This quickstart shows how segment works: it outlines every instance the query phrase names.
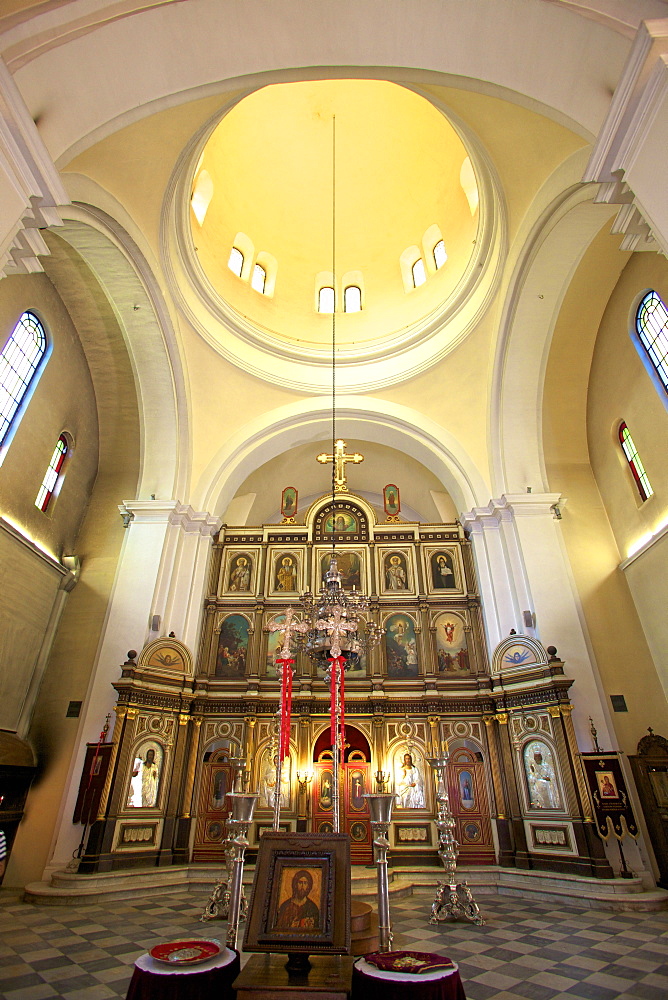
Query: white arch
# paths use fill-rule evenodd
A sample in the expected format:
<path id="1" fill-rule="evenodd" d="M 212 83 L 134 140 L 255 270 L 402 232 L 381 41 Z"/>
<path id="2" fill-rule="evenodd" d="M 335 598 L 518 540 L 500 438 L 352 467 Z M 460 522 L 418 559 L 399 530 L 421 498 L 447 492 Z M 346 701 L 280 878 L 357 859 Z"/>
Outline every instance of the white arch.
<path id="1" fill-rule="evenodd" d="M 489 486 L 459 441 L 445 428 L 409 407 L 387 401 L 348 395 L 337 407 L 337 432 L 342 435 L 381 444 L 408 453 L 432 472 L 442 482 L 460 511 L 488 502 L 490 494 Z M 279 407 L 247 423 L 222 446 L 205 470 L 193 492 L 192 505 L 215 514 L 223 513 L 239 487 L 250 473 L 279 453 L 310 440 L 317 441 L 331 435 L 331 397 L 317 397 Z"/>
<path id="2" fill-rule="evenodd" d="M 587 137 L 596 134 L 609 106 L 609 87 L 616 82 L 630 44 L 623 25 L 583 17 L 572 7 L 535 0 L 466 0 L 425 0 L 416 18 L 414 5 L 401 0 L 326 0 L 305 5 L 302 0 L 228 0 L 201 0 L 196 4 L 176 3 L 117 7 L 106 16 L 98 9 L 88 11 L 84 4 L 44 5 L 42 12 L 4 32 L 3 54 L 33 117 L 40 117 L 40 132 L 55 161 L 62 163 L 119 127 L 180 102 L 234 88 L 271 83 L 298 77 L 327 77 L 345 67 L 346 76 L 378 74 L 384 78 L 399 78 L 468 86 L 521 102 L 578 128 Z M 638 16 L 656 16 L 656 6 L 645 0 Z M 183 38 L 197 58 L 183 58 Z M 539 64 L 526 55 L 540 52 Z M 122 72 L 119 68 L 118 52 L 123 52 Z"/>
<path id="3" fill-rule="evenodd" d="M 141 451 L 138 496 L 147 500 L 152 493 L 161 498 L 184 495 L 186 490 L 190 451 L 187 429 L 187 406 L 185 385 L 176 336 L 161 292 L 146 259 L 126 231 L 100 209 L 72 203 L 63 210 L 64 225 L 58 229 L 58 236 L 71 245 L 84 260 L 102 287 L 114 310 L 131 360 L 139 406 Z"/>
<path id="4" fill-rule="evenodd" d="M 592 203 L 597 188 L 593 185 L 573 186 L 549 205 L 525 240 L 505 297 L 504 310 L 497 340 L 490 400 L 490 430 L 493 496 L 507 493 L 524 493 L 528 485 L 536 492 L 547 491 L 548 485 L 544 462 L 542 418 L 544 379 L 554 329 L 565 293 L 584 253 L 592 241 L 615 212 L 616 208 Z"/>

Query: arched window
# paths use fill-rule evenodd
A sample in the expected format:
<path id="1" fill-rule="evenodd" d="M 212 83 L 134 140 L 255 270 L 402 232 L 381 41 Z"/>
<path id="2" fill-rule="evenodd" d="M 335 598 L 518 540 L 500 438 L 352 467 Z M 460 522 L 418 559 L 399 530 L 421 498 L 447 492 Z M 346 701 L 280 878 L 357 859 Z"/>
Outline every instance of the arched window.
<path id="1" fill-rule="evenodd" d="M 322 286 L 318 292 L 318 312 L 323 313 L 333 313 L 335 305 L 335 295 L 334 288 L 330 286 Z"/>
<path id="2" fill-rule="evenodd" d="M 426 273 L 424 262 L 422 258 L 418 258 L 413 264 L 411 269 L 413 285 L 416 288 L 427 282 Z"/>
<path id="3" fill-rule="evenodd" d="M 433 246 L 433 253 L 434 263 L 437 270 L 441 268 L 446 262 L 448 258 L 444 243 L 445 242 L 441 239 Z"/>
<path id="4" fill-rule="evenodd" d="M 639 305 L 636 314 L 636 332 L 641 343 L 666 392 L 668 392 L 668 309 L 663 301 L 655 291 L 651 290 L 644 296 Z"/>
<path id="5" fill-rule="evenodd" d="M 255 263 L 251 281 L 251 287 L 259 293 L 264 294 L 266 281 L 266 272 L 264 268 L 261 264 Z"/>
<path id="6" fill-rule="evenodd" d="M 46 352 L 47 342 L 44 329 L 38 318 L 31 312 L 24 312 L 20 318 L 0 356 L 0 444 L 4 439 L 19 407 L 24 398 Z"/>
<path id="7" fill-rule="evenodd" d="M 358 286 L 350 285 L 345 288 L 344 293 L 344 312 L 350 313 L 361 311 L 362 307 L 361 290 Z"/>
<path id="8" fill-rule="evenodd" d="M 234 247 L 230 250 L 230 255 L 228 261 L 228 267 L 236 276 L 241 277 L 244 263 L 244 255 L 238 248 Z"/>
<path id="9" fill-rule="evenodd" d="M 70 449 L 67 437 L 62 433 L 54 450 L 36 499 L 35 504 L 41 511 L 46 512 L 54 493 L 59 480 L 62 479 L 62 468 Z"/>
<path id="10" fill-rule="evenodd" d="M 626 423 L 622 422 L 619 428 L 619 439 L 625 456 L 631 471 L 640 495 L 643 502 L 653 495 L 653 490 L 650 483 Z"/>

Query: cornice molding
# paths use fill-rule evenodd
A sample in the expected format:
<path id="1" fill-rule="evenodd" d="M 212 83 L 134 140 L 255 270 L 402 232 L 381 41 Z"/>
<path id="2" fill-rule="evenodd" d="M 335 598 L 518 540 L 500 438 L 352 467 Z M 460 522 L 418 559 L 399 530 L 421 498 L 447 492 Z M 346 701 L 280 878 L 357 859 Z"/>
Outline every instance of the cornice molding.
<path id="1" fill-rule="evenodd" d="M 523 493 L 521 494 L 504 494 L 498 499 L 491 499 L 486 507 L 474 508 L 470 511 L 462 513 L 460 517 L 461 522 L 466 528 L 475 532 L 488 528 L 497 528 L 504 522 L 508 522 L 521 517 L 543 517 L 550 516 L 558 519 L 559 515 L 556 510 L 564 504 L 565 500 L 560 493 Z"/>
<path id="2" fill-rule="evenodd" d="M 0 235 L 0 269 L 7 275 L 35 273 L 43 270 L 38 255 L 48 254 L 49 250 L 38 229 L 63 225 L 59 207 L 68 204 L 69 200 L 56 168 L 15 83 L 4 61 L 0 59 L 0 181 L 8 194 L 5 200 L 5 219 L 10 231 Z M 7 207 L 16 211 L 14 221 L 7 220 Z"/>

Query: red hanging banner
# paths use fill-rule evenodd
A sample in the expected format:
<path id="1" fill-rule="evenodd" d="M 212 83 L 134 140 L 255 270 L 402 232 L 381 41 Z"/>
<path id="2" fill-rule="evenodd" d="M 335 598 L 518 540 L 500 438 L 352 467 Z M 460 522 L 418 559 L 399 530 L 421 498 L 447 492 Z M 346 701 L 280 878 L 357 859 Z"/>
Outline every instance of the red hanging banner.
<path id="1" fill-rule="evenodd" d="M 343 682 L 345 658 L 342 656 L 327 659 L 330 664 L 330 694 L 331 698 L 330 713 L 330 735 L 332 746 L 336 745 L 337 736 L 336 702 L 337 680 L 337 675 L 340 669 L 340 712 L 341 732 L 343 735 L 344 717 L 344 682 Z M 340 746 L 343 753 L 344 742 L 342 738 Z"/>
<path id="2" fill-rule="evenodd" d="M 279 742 L 279 760 L 289 757 L 290 749 L 290 734 L 293 672 L 292 667 L 295 661 L 291 658 L 277 658 L 276 663 L 282 667 L 281 699 L 280 712 L 281 716 Z"/>

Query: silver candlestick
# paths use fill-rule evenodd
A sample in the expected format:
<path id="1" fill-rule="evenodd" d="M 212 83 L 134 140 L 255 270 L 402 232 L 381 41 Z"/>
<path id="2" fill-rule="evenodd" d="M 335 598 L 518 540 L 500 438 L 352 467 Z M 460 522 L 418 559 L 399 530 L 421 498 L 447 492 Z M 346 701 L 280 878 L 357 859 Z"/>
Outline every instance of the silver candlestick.
<path id="1" fill-rule="evenodd" d="M 374 857 L 377 867 L 377 880 L 379 931 L 379 952 L 390 952 L 393 938 L 391 928 L 389 906 L 389 886 L 387 860 L 387 853 L 390 845 L 387 837 L 395 795 L 390 793 L 378 793 L 376 794 L 365 794 L 364 798 L 368 801 L 371 819 L 371 825 L 373 833 Z"/>
<path id="2" fill-rule="evenodd" d="M 228 820 L 228 825 L 230 829 L 231 844 L 233 848 L 232 869 L 232 876 L 230 888 L 228 926 L 226 942 L 228 947 L 236 949 L 241 907 L 243 871 L 245 853 L 248 843 L 247 835 L 257 799 L 257 793 L 249 794 L 237 792 L 228 793 L 231 809 L 231 816 Z"/>
<path id="3" fill-rule="evenodd" d="M 440 756 L 427 759 L 435 774 L 437 785 L 438 816 L 436 825 L 439 831 L 439 856 L 444 866 L 446 877 L 443 882 L 439 882 L 434 902 L 431 908 L 430 923 L 435 924 L 446 920 L 448 916 L 457 917 L 462 916 L 477 925 L 484 925 L 484 920 L 468 886 L 466 881 L 458 882 L 456 874 L 457 859 L 459 846 L 454 836 L 455 821 L 450 809 L 447 787 L 446 770 L 449 757 L 448 752 L 442 752 Z"/>
<path id="4" fill-rule="evenodd" d="M 228 918 L 233 874 L 235 849 L 233 841 L 233 829 L 229 824 L 229 816 L 226 822 L 226 836 L 224 844 L 224 872 L 214 887 L 200 919 L 203 922 L 218 918 L 223 919 Z M 232 791 L 242 791 L 243 781 L 243 775 L 246 765 L 246 759 L 232 757 L 228 760 L 234 773 L 232 781 Z M 245 919 L 248 903 L 242 885 L 240 903 L 240 919 Z"/>

